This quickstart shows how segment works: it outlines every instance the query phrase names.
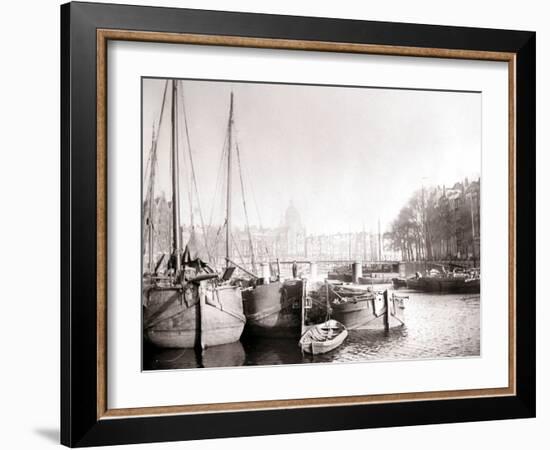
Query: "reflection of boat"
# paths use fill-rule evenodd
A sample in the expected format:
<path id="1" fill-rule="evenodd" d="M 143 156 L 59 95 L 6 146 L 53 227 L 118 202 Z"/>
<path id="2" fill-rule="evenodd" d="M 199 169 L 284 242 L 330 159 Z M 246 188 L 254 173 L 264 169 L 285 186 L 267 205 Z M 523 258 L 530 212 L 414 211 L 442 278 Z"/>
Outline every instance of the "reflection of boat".
<path id="1" fill-rule="evenodd" d="M 202 367 L 210 368 L 217 367 L 230 367 L 241 366 L 245 363 L 246 357 L 245 351 L 240 341 L 232 343 L 213 347 L 205 350 L 202 354 Z"/>
<path id="2" fill-rule="evenodd" d="M 246 357 L 244 348 L 240 340 L 236 342 L 212 347 L 206 349 L 202 352 L 198 352 L 192 349 L 163 349 L 153 348 L 147 350 L 148 354 L 147 360 L 149 365 L 144 370 L 157 370 L 184 369 L 202 367 L 206 368 L 221 367 L 232 367 L 241 366 L 245 363 Z"/>
<path id="3" fill-rule="evenodd" d="M 331 319 L 323 323 L 311 326 L 302 336 L 299 342 L 302 351 L 315 355 L 318 354 L 326 353 L 335 349 L 345 340 L 348 334 L 346 327 L 339 322 Z"/>
<path id="4" fill-rule="evenodd" d="M 178 92 L 177 81 L 173 80 L 171 84 L 171 121 L 170 160 L 172 192 L 171 227 L 172 246 L 165 274 L 159 274 L 159 267 L 164 257 L 155 263 L 152 257 L 154 248 L 152 206 L 154 199 L 154 182 L 157 142 L 154 138 L 149 162 L 151 166 L 146 202 L 148 210 L 144 217 L 148 234 L 148 266 L 143 277 L 143 319 L 144 335 L 150 342 L 159 347 L 178 348 L 206 347 L 236 342 L 242 333 L 245 322 L 240 288 L 223 283 L 212 269 L 195 255 L 190 244 L 182 251 L 180 229 L 179 163 L 180 159 L 178 152 Z M 165 86 L 159 122 L 159 129 L 162 122 L 168 84 L 168 80 Z"/>
<path id="5" fill-rule="evenodd" d="M 389 297 L 387 291 L 382 292 L 374 291 L 363 286 L 351 285 L 336 285 L 327 283 L 329 301 L 333 317 L 344 325 L 349 329 L 386 329 L 403 325 L 404 321 L 404 297 L 393 294 Z"/>

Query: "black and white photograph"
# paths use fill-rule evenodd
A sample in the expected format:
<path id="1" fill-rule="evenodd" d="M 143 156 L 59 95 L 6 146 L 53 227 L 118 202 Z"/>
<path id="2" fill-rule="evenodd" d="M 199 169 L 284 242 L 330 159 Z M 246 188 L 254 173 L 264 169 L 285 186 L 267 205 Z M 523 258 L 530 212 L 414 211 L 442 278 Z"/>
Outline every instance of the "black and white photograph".
<path id="1" fill-rule="evenodd" d="M 142 370 L 152 370 L 430 359 L 480 356 L 480 288 L 481 92 L 350 86 L 314 85 L 142 77 Z"/>
<path id="2" fill-rule="evenodd" d="M 550 150 L 550 35 L 545 2 L 460 2 L 452 7 L 434 0 L 375 2 L 340 1 L 82 0 L 6 2 L 3 9 L 1 86 L 4 216 L 2 221 L 3 279 L 3 424 L 0 449 L 98 448 L 214 450 L 351 449 L 366 446 L 384 449 L 463 450 L 489 446 L 503 450 L 518 450 L 530 442 L 546 442 L 550 425 L 550 352 L 549 301 L 542 295 L 550 265 L 550 201 Z"/>

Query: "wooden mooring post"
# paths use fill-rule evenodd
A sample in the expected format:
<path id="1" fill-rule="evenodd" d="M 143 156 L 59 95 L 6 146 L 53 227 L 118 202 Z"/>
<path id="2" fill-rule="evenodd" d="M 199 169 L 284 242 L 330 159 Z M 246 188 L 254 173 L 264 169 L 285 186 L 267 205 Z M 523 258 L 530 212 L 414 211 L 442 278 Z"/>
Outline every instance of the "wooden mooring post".
<path id="1" fill-rule="evenodd" d="M 388 294 L 388 290 L 386 289 L 383 293 L 385 311 L 383 321 L 384 319 L 384 328 L 386 332 L 389 332 L 390 327 L 389 320 L 390 311 Z"/>

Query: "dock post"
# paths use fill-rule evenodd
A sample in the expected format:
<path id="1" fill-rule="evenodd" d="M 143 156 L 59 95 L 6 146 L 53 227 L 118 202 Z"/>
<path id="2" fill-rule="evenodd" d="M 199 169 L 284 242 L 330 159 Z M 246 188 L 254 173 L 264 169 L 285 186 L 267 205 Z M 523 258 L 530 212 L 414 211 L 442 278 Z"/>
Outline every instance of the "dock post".
<path id="1" fill-rule="evenodd" d="M 384 315 L 384 328 L 386 332 L 388 332 L 390 327 L 389 324 L 390 307 L 389 306 L 388 292 L 386 288 L 383 294 L 385 310 Z"/>
<path id="2" fill-rule="evenodd" d="M 358 262 L 354 262 L 352 265 L 352 282 L 358 284 L 359 282 L 359 278 L 363 277 L 362 276 L 362 263 Z"/>

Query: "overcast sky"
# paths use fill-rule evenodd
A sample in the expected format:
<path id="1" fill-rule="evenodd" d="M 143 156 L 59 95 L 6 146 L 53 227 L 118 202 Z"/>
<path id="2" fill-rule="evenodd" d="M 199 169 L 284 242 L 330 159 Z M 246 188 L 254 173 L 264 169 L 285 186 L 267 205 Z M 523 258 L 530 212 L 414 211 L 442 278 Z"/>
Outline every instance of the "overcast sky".
<path id="1" fill-rule="evenodd" d="M 299 209 L 308 234 L 316 234 L 353 231 L 376 230 L 378 218 L 385 230 L 414 191 L 424 186 L 443 184 L 449 186 L 465 177 L 477 177 L 481 172 L 481 94 L 404 90 L 181 80 L 183 95 L 202 208 L 205 216 L 209 216 L 215 198 L 215 223 L 219 224 L 223 216 L 223 204 L 219 195 L 214 195 L 217 173 L 227 129 L 230 93 L 234 93 L 235 140 L 239 145 L 247 190 L 247 201 L 251 225 L 278 226 L 286 209 L 291 202 Z M 165 80 L 143 79 L 143 150 L 144 166 L 149 154 L 153 121 L 158 124 Z M 158 142 L 157 194 L 164 190 L 167 196 L 171 193 L 169 171 L 170 96 L 168 94 L 165 113 Z M 238 173 L 233 172 L 233 225 L 244 225 Z M 182 223 L 189 223 L 189 200 L 182 180 Z M 188 152 L 183 131 L 181 153 Z M 184 159 L 182 174 L 190 163 Z"/>

